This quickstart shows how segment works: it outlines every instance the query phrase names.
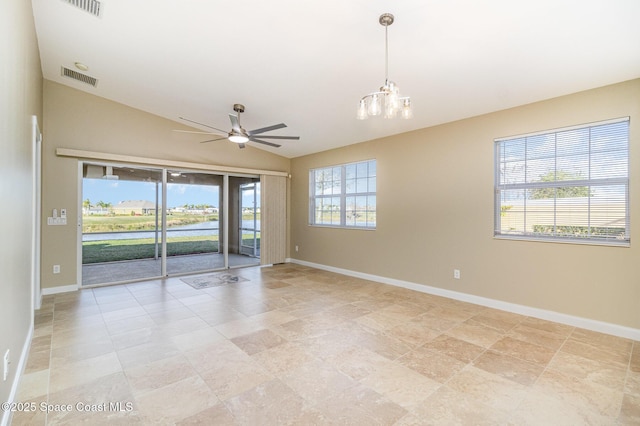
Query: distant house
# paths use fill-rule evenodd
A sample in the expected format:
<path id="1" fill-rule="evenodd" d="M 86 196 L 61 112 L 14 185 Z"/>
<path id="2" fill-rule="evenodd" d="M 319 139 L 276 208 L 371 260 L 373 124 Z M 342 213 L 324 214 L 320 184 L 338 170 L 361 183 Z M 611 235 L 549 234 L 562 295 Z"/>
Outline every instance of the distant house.
<path id="1" fill-rule="evenodd" d="M 156 205 L 154 202 L 143 200 L 130 200 L 126 201 L 122 201 L 113 207 L 112 206 L 112 211 L 117 215 L 151 215 L 155 214 L 156 210 Z"/>
<path id="2" fill-rule="evenodd" d="M 108 208 L 98 207 L 93 207 L 89 208 L 83 207 L 83 214 L 86 215 L 107 215 L 111 212 Z"/>

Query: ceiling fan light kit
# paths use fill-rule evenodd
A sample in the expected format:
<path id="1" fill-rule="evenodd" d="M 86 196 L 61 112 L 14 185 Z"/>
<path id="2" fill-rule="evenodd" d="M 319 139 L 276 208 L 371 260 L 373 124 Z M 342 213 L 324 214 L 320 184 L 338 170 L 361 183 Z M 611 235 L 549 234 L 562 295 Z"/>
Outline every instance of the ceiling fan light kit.
<path id="1" fill-rule="evenodd" d="M 413 117 L 410 97 L 401 97 L 398 86 L 388 78 L 388 28 L 394 21 L 394 16 L 389 13 L 384 13 L 379 18 L 379 23 L 385 27 L 385 83 L 379 90 L 365 95 L 360 101 L 358 106 L 356 118 L 360 120 L 364 120 L 371 116 L 376 116 L 383 115 L 384 118 L 395 118 L 399 114 L 404 119 L 409 119 Z"/>
<path id="2" fill-rule="evenodd" d="M 222 139 L 226 139 L 236 144 L 241 148 L 245 148 L 246 142 L 254 142 L 277 148 L 281 145 L 261 139 L 300 140 L 300 136 L 273 136 L 265 135 L 262 133 L 287 127 L 286 124 L 282 123 L 249 131 L 246 131 L 240 124 L 240 114 L 246 110 L 243 104 L 234 104 L 233 109 L 237 114 L 230 113 L 229 116 L 232 126 L 231 131 L 227 132 L 212 126 L 194 121 L 186 118 L 180 117 L 180 119 L 215 130 L 220 133 L 212 132 L 201 132 L 183 131 L 187 133 L 210 134 L 214 135 L 221 133 L 225 135 L 219 138 L 203 141 L 202 143 L 217 141 Z"/>

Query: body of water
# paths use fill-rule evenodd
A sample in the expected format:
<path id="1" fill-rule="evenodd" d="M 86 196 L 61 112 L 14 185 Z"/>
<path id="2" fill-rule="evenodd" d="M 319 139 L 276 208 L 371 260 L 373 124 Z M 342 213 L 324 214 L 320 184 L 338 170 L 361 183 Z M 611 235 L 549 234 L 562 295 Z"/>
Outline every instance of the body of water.
<path id="1" fill-rule="evenodd" d="M 169 238 L 174 237 L 195 236 L 218 235 L 220 222 L 216 221 L 210 221 L 176 227 L 168 228 L 167 233 Z M 82 241 L 97 241 L 110 240 L 133 239 L 155 238 L 155 231 L 138 231 L 136 232 L 118 232 L 96 233 L 87 233 L 83 234 Z M 254 220 L 242 220 L 242 227 L 245 229 L 253 229 L 254 224 Z M 256 229 L 260 231 L 260 220 L 256 221 Z M 160 231 L 157 236 L 160 238 Z"/>

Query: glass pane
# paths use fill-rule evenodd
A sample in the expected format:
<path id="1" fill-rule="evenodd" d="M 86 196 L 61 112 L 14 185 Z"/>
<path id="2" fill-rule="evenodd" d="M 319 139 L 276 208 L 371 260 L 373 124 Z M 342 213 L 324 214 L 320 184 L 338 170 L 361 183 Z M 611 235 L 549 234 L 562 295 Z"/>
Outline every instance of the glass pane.
<path id="1" fill-rule="evenodd" d="M 187 273 L 222 268 L 224 263 L 220 241 L 221 218 L 219 208 L 221 204 L 223 178 L 219 175 L 214 175 L 203 173 L 172 171 L 167 174 L 167 274 Z"/>
<path id="2" fill-rule="evenodd" d="M 562 157 L 557 159 L 557 165 L 556 180 L 559 181 L 580 180 L 589 179 L 589 154 L 582 154 L 569 157 Z"/>
<path id="3" fill-rule="evenodd" d="M 356 180 L 354 179 L 347 179 L 345 185 L 346 183 L 346 188 L 345 192 L 346 194 L 350 194 L 356 192 Z"/>
<path id="4" fill-rule="evenodd" d="M 368 192 L 375 192 L 377 191 L 376 184 L 376 178 L 374 177 L 370 177 L 368 180 Z"/>
<path id="5" fill-rule="evenodd" d="M 368 192 L 367 189 L 368 178 L 358 178 L 356 181 L 356 191 L 357 193 L 361 193 Z"/>
<path id="6" fill-rule="evenodd" d="M 367 162 L 363 162 L 361 163 L 357 163 L 356 168 L 357 166 L 357 178 L 363 178 L 368 176 L 368 164 Z"/>
<path id="7" fill-rule="evenodd" d="M 502 191 L 500 203 L 500 227 L 499 229 L 502 234 L 523 234 L 525 230 L 525 190 L 507 190 Z"/>
<path id="8" fill-rule="evenodd" d="M 346 178 L 349 179 L 355 179 L 356 175 L 356 165 L 354 164 L 349 164 L 345 166 Z"/>
<path id="9" fill-rule="evenodd" d="M 371 177 L 377 176 L 377 167 L 376 160 L 372 160 L 368 162 L 368 176 Z"/>
<path id="10" fill-rule="evenodd" d="M 124 168 L 89 164 L 84 164 L 83 169 L 82 192 L 82 285 L 102 284 L 161 276 L 161 260 L 162 232 L 161 228 L 162 184 L 162 171 L 158 170 L 128 167 Z"/>

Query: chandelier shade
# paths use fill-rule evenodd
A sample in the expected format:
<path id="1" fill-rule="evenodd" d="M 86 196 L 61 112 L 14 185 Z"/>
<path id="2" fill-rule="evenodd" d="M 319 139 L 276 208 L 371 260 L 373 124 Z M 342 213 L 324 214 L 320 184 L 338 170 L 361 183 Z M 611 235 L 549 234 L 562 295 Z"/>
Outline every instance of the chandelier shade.
<path id="1" fill-rule="evenodd" d="M 410 98 L 401 96 L 398 86 L 388 78 L 388 26 L 394 22 L 394 16 L 388 12 L 379 16 L 379 23 L 385 27 L 385 84 L 377 91 L 372 92 L 362 97 L 359 103 L 357 111 L 356 118 L 360 120 L 364 120 L 371 116 L 377 116 L 381 115 L 385 118 L 394 118 L 399 115 L 405 119 L 413 118 L 413 113 Z"/>

